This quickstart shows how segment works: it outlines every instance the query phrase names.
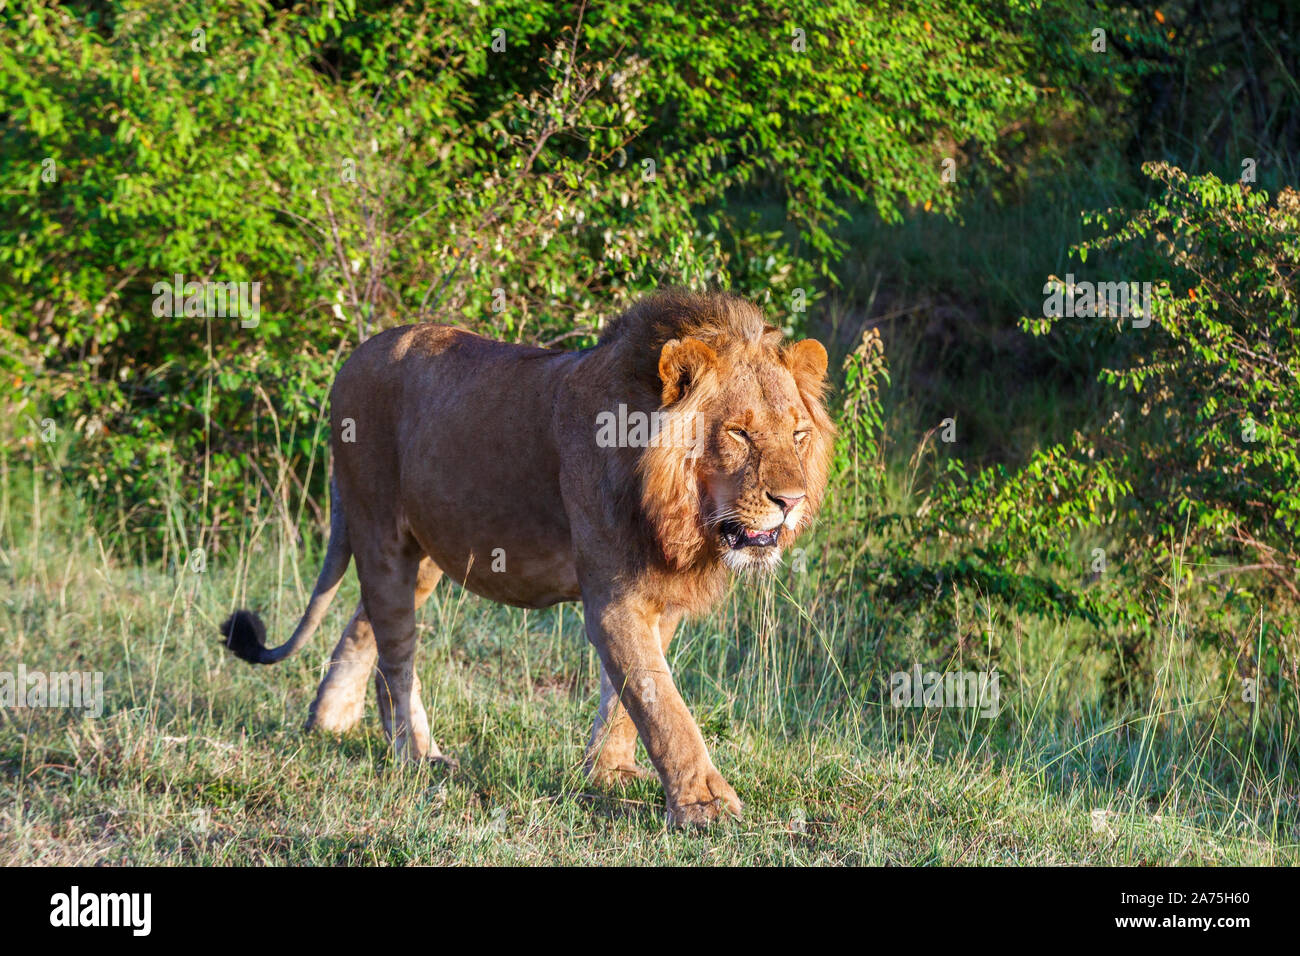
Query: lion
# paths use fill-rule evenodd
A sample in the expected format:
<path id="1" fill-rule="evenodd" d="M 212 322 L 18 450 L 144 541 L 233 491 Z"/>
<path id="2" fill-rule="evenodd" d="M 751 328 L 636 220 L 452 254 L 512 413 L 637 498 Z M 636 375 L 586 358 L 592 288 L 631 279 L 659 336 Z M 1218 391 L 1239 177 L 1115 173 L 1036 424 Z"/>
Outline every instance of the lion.
<path id="1" fill-rule="evenodd" d="M 243 660 L 267 665 L 284 659 L 314 634 L 354 557 L 362 599 L 336 647 L 308 715 L 307 728 L 342 733 L 362 719 L 369 676 L 374 669 L 381 721 L 395 754 L 402 759 L 445 759 L 431 736 L 415 670 L 416 612 L 444 574 L 483 598 L 530 609 L 581 600 L 587 637 L 600 657 L 600 699 L 585 758 L 586 773 L 600 785 L 646 774 L 634 760 L 638 735 L 664 788 L 670 824 L 705 825 L 725 814 L 741 816 L 742 803 L 716 767 L 669 671 L 665 653 L 681 619 L 709 609 L 734 573 L 770 571 L 817 513 L 827 482 L 833 427 L 825 408 L 827 351 L 814 339 L 788 342 L 754 304 L 729 294 L 655 293 L 610 323 L 593 347 L 573 352 L 502 343 L 449 325 L 421 324 L 387 330 L 362 343 L 341 367 L 332 389 L 332 510 L 327 554 L 305 613 L 287 643 L 268 649 L 263 624 L 252 611 L 237 611 L 221 626 L 228 648 Z"/>

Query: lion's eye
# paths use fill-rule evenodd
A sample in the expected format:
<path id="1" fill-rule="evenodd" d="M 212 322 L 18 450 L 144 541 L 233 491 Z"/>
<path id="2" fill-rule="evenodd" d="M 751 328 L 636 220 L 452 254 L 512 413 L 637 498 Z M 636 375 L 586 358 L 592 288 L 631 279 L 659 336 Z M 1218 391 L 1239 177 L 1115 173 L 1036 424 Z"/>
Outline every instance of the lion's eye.
<path id="1" fill-rule="evenodd" d="M 794 440 L 797 444 L 803 442 L 811 432 L 808 430 L 801 430 L 794 433 Z"/>
<path id="2" fill-rule="evenodd" d="M 744 443 L 750 443 L 750 437 L 744 429 L 738 428 L 728 428 L 727 433 L 732 437 Z"/>

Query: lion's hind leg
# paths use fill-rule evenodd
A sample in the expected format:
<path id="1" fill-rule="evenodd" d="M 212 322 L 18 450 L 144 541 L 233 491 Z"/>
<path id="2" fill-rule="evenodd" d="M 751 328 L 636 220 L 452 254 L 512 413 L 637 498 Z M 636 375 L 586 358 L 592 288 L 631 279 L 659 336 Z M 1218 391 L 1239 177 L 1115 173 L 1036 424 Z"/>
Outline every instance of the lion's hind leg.
<path id="1" fill-rule="evenodd" d="M 374 631 L 363 605 L 359 605 L 332 654 L 326 672 L 310 710 L 306 727 L 340 734 L 352 728 L 363 718 L 368 684 L 378 658 L 378 649 Z M 434 590 L 443 572 L 430 558 L 424 557 L 419 564 L 413 604 L 416 611 L 422 606 Z M 387 713 L 388 695 L 382 692 L 379 697 L 381 713 L 387 732 L 391 733 L 391 721 Z M 419 701 L 418 677 L 413 682 L 414 703 L 427 729 L 427 718 Z M 377 686 L 382 686 L 382 678 L 376 677 Z"/>
<path id="2" fill-rule="evenodd" d="M 377 648 L 374 633 L 362 605 L 359 605 L 332 654 L 326 672 L 309 711 L 306 729 L 338 733 L 343 733 L 353 728 L 363 718 L 367 686 L 377 658 Z"/>
<path id="3" fill-rule="evenodd" d="M 416 642 L 415 609 L 427 596 L 442 572 L 427 558 L 396 549 L 367 553 L 365 561 L 357 554 L 364 603 L 375 633 L 378 665 L 375 680 L 381 722 L 399 760 L 445 759 L 430 734 L 427 715 L 420 699 L 420 684 L 414 669 L 414 654 Z"/>

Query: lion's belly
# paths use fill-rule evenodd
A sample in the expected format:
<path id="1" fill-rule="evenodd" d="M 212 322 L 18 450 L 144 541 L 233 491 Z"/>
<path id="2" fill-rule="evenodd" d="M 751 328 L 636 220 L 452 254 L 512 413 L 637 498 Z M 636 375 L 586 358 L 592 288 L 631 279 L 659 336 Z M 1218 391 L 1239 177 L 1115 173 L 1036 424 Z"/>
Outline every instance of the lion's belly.
<path id="1" fill-rule="evenodd" d="M 466 548 L 451 548 L 452 543 L 435 539 L 424 546 L 445 573 L 474 593 L 494 601 L 523 607 L 538 608 L 580 598 L 576 572 L 567 541 L 553 541 L 553 547 L 544 551 L 516 544 L 494 548 L 486 553 L 478 553 Z"/>
<path id="2" fill-rule="evenodd" d="M 424 470 L 418 492 L 407 501 L 406 518 L 417 541 L 447 575 L 482 597 L 518 606 L 541 607 L 579 597 L 570 531 L 559 497 L 558 484 L 545 474 L 531 474 L 528 481 L 492 466 L 468 468 L 466 459 L 476 446 L 453 434 L 445 444 L 460 450 L 454 459 Z M 484 438 L 477 447 L 492 442 Z"/>
<path id="3" fill-rule="evenodd" d="M 549 428 L 554 405 L 558 371 L 573 360 L 568 354 L 516 360 L 511 349 L 492 344 L 479 360 L 468 364 L 449 355 L 429 358 L 429 373 L 416 403 L 423 411 L 416 425 L 403 437 L 401 473 L 402 512 L 416 539 L 447 575 L 483 597 L 517 606 L 540 607 L 580 597 L 569 526 L 560 491 L 560 462 Z"/>

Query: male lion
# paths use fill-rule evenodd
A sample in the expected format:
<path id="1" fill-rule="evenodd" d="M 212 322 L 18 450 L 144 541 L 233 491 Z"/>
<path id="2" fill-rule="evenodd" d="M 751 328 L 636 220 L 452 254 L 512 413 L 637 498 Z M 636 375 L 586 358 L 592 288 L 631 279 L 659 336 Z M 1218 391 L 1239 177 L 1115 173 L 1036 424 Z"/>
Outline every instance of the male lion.
<path id="1" fill-rule="evenodd" d="M 221 627 L 231 651 L 248 662 L 272 663 L 287 657 L 315 632 L 354 555 L 363 598 L 338 644 L 310 710 L 307 727 L 342 732 L 361 720 L 369 674 L 375 666 L 381 720 L 398 756 L 441 759 L 430 733 L 414 669 L 415 613 L 444 573 L 485 598 L 531 609 L 581 599 L 587 635 L 601 660 L 601 698 L 586 757 L 588 774 L 602 783 L 644 773 L 633 761 L 638 733 L 665 788 L 670 822 L 705 825 L 724 811 L 738 815 L 742 804 L 718 771 L 668 671 L 665 653 L 680 618 L 706 609 L 720 594 L 729 570 L 769 569 L 817 511 L 826 481 L 833 428 L 822 402 L 828 353 L 813 339 L 786 344 L 753 304 L 729 295 L 662 292 L 642 301 L 611 324 L 594 347 L 572 353 L 501 343 L 452 327 L 427 323 L 384 331 L 362 344 L 341 368 L 332 390 L 333 506 L 328 551 L 309 604 L 290 641 L 272 650 L 263 646 L 265 628 L 252 612 L 238 610 Z"/>

